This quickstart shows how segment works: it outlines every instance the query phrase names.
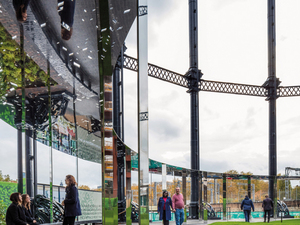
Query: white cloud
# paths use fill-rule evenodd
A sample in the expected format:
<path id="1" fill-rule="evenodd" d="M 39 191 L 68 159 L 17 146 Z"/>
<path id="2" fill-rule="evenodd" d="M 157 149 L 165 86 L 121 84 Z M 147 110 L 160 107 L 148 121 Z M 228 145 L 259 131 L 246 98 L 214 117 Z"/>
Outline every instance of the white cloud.
<path id="1" fill-rule="evenodd" d="M 204 74 L 203 79 L 247 84 L 262 85 L 268 76 L 267 25 L 267 1 L 255 0 L 245 0 L 241 1 L 231 0 L 202 0 L 198 2 L 199 46 L 199 68 Z M 200 116 L 200 163 L 202 170 L 221 172 L 233 169 L 240 171 L 249 171 L 255 174 L 267 175 L 269 154 L 268 145 L 268 126 L 269 104 L 264 98 L 204 92 L 200 92 L 199 96 Z M 149 150 L 151 158 L 171 164 L 190 168 L 190 101 L 185 89 L 159 80 L 155 81 L 149 77 Z M 149 1 L 149 50 L 149 63 L 157 65 L 184 74 L 188 69 L 188 2 L 178 0 L 166 2 L 177 6 L 171 11 L 164 7 L 152 14 L 150 8 L 156 8 Z M 293 0 L 277 2 L 276 10 L 277 24 L 277 76 L 282 80 L 284 85 L 300 85 L 299 73 L 300 49 L 300 30 L 294 27 L 299 27 L 300 16 L 296 11 L 300 2 Z M 298 151 L 300 147 L 298 141 L 300 135 L 299 97 L 277 99 L 277 152 L 278 172 L 284 171 L 284 167 L 293 165 L 297 168 Z M 136 109 L 132 110 L 136 102 L 136 97 L 132 91 L 132 86 L 128 86 L 129 91 L 125 92 L 126 99 L 135 100 L 129 103 L 126 108 L 125 127 L 126 143 L 137 143 L 136 136 Z M 128 54 L 136 57 L 135 32 L 131 31 L 126 41 L 129 45 Z M 164 16 L 157 17 L 158 12 Z M 125 79 L 128 73 L 125 69 Z"/>

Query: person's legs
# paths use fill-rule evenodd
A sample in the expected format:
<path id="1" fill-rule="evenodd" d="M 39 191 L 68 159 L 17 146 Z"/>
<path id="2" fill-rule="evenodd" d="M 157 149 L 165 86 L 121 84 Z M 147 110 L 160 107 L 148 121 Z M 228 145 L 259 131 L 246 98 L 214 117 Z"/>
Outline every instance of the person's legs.
<path id="1" fill-rule="evenodd" d="M 248 217 L 247 219 L 248 215 L 248 214 L 246 210 L 244 210 L 245 222 L 249 221 L 248 220 Z"/>
<path id="2" fill-rule="evenodd" d="M 180 225 L 184 222 L 184 209 L 180 209 Z"/>
<path id="3" fill-rule="evenodd" d="M 176 209 L 175 214 L 176 225 L 180 225 L 180 210 L 178 209 Z"/>
<path id="4" fill-rule="evenodd" d="M 74 225 L 75 221 L 75 216 L 73 217 L 64 217 L 63 224 L 64 225 Z"/>
<path id="5" fill-rule="evenodd" d="M 268 215 L 268 224 L 270 222 L 270 218 L 271 210 L 269 210 L 267 211 Z"/>
<path id="6" fill-rule="evenodd" d="M 266 222 L 266 218 L 267 210 L 264 210 L 264 222 Z"/>
<path id="7" fill-rule="evenodd" d="M 248 210 L 248 222 L 250 222 L 251 210 Z"/>
<path id="8" fill-rule="evenodd" d="M 163 210 L 163 224 L 166 225 L 166 210 Z"/>

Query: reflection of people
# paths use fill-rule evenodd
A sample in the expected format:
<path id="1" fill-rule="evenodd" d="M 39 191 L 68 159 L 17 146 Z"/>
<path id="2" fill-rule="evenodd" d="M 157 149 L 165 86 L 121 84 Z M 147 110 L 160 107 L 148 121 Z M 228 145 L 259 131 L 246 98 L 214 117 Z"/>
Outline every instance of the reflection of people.
<path id="1" fill-rule="evenodd" d="M 80 216 L 81 214 L 80 202 L 78 196 L 78 191 L 75 185 L 77 184 L 73 175 L 67 175 L 65 181 L 67 186 L 66 189 L 66 195 L 64 200 L 62 203 L 63 206 L 65 206 L 64 216 L 63 225 L 74 225 L 76 216 Z"/>
<path id="2" fill-rule="evenodd" d="M 168 197 L 168 193 L 165 189 L 165 191 L 163 191 L 163 196 L 159 198 L 158 205 L 158 211 L 160 215 L 159 218 L 161 220 L 163 220 L 163 224 L 165 225 L 169 225 L 169 220 L 171 220 L 171 212 L 170 207 L 174 207 L 172 205 L 172 201 L 170 197 Z"/>
<path id="3" fill-rule="evenodd" d="M 30 196 L 27 194 L 23 194 L 22 197 L 22 204 L 26 219 L 27 223 L 28 221 L 30 225 L 38 225 L 37 221 L 35 219 L 32 215 L 31 209 L 30 206 Z"/>
<path id="4" fill-rule="evenodd" d="M 75 9 L 75 0 L 58 0 L 58 12 L 61 18 L 61 35 L 62 39 L 67 40 L 68 40 L 71 38 L 73 30 L 74 15 Z"/>
<path id="5" fill-rule="evenodd" d="M 176 225 L 181 225 L 183 223 L 184 219 L 184 201 L 183 196 L 180 192 L 180 188 L 178 187 L 176 187 L 176 192 L 172 197 L 172 203 L 173 207 L 172 207 L 175 214 Z"/>
<path id="6" fill-rule="evenodd" d="M 10 199 L 12 202 L 10 206 L 8 208 L 6 214 L 6 224 L 9 225 L 28 225 L 26 221 L 26 218 L 24 212 L 22 208 L 22 198 L 20 193 L 12 193 L 10 197 Z"/>
<path id="7" fill-rule="evenodd" d="M 271 199 L 270 199 L 268 195 L 265 195 L 265 199 L 263 201 L 262 205 L 264 212 L 264 222 L 266 222 L 266 214 L 268 214 L 268 224 L 270 220 L 270 214 L 273 207 L 273 203 Z"/>
<path id="8" fill-rule="evenodd" d="M 30 0 L 13 0 L 13 6 L 15 10 L 17 19 L 18 21 L 22 22 L 26 21 L 27 17 L 27 8 L 29 4 Z"/>
<path id="9" fill-rule="evenodd" d="M 249 222 L 250 217 L 251 209 L 252 208 L 254 212 L 254 207 L 253 203 L 251 199 L 249 199 L 248 195 L 246 195 L 244 200 L 242 201 L 241 206 L 241 210 L 245 211 L 244 212 L 245 218 L 245 222 Z"/>

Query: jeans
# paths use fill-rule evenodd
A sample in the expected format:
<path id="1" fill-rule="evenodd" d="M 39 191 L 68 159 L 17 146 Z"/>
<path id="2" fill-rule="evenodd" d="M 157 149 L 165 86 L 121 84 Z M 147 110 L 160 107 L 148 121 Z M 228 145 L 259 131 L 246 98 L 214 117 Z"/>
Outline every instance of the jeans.
<path id="1" fill-rule="evenodd" d="M 245 222 L 249 222 L 251 210 L 244 210 L 245 220 Z"/>
<path id="2" fill-rule="evenodd" d="M 184 210 L 182 209 L 176 209 L 175 214 L 176 225 L 181 225 L 183 223 L 184 219 Z"/>

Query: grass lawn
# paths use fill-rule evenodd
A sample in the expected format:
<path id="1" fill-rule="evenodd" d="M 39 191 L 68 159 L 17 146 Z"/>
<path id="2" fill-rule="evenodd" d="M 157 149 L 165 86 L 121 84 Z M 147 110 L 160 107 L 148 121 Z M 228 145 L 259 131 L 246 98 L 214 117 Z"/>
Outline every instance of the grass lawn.
<path id="1" fill-rule="evenodd" d="M 281 220 L 274 221 L 270 221 L 269 225 L 270 224 L 276 224 L 280 225 L 278 224 L 293 225 L 300 225 L 300 219 L 293 219 L 289 220 L 283 220 L 281 224 Z M 210 224 L 211 225 L 239 225 L 246 224 L 246 222 L 217 222 Z M 249 224 L 265 224 L 265 225 L 269 223 L 259 222 L 252 222 Z"/>

